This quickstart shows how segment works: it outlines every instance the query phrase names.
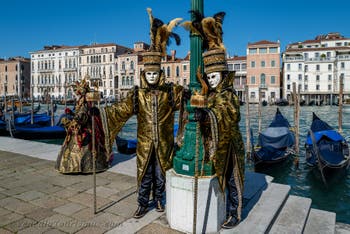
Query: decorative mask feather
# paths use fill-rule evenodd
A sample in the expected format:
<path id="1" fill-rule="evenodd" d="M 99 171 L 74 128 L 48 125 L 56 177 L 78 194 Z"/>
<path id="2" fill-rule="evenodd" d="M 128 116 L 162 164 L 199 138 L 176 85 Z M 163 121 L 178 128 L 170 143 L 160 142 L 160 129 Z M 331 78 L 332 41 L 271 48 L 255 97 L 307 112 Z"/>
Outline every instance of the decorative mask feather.
<path id="1" fill-rule="evenodd" d="M 193 21 L 186 21 L 180 25 L 184 27 L 184 28 L 194 34 L 200 35 L 203 40 L 203 49 L 206 50 L 217 49 L 221 49 L 225 50 L 225 47 L 223 43 L 222 37 L 223 33 L 222 29 L 222 25 L 225 14 L 225 12 L 220 12 L 216 13 L 213 17 L 205 17 L 198 11 L 190 11 L 193 15 Z"/>
<path id="2" fill-rule="evenodd" d="M 172 20 L 167 24 L 164 24 L 160 19 L 156 18 L 153 17 L 151 8 L 147 8 L 148 16 L 149 14 L 150 25 L 151 31 L 150 29 L 150 34 L 151 42 L 150 51 L 152 51 L 161 52 L 162 56 L 166 56 L 166 46 L 170 44 L 170 37 L 175 39 L 176 45 L 180 45 L 181 40 L 178 34 L 172 32 L 172 31 L 179 23 L 182 19 L 183 18 L 176 18 Z"/>

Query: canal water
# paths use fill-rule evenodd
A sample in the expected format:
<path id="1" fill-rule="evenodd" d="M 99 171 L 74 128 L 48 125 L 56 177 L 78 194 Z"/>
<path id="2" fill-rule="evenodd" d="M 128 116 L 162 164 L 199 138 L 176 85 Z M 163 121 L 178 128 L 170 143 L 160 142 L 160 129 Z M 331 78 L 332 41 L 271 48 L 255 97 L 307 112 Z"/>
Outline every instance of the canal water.
<path id="1" fill-rule="evenodd" d="M 311 198 L 312 200 L 312 208 L 320 209 L 335 212 L 337 215 L 337 222 L 350 223 L 350 173 L 331 184 L 325 186 L 317 173 L 313 173 L 311 169 L 306 165 L 305 158 L 305 150 L 304 145 L 307 133 L 311 124 L 313 111 L 321 119 L 325 121 L 334 128 L 338 129 L 338 106 L 302 106 L 300 110 L 300 145 L 299 166 L 295 167 L 293 160 L 282 164 L 259 172 L 267 174 L 274 177 L 274 182 L 284 184 L 290 185 L 291 189 L 290 194 Z M 135 115 L 125 125 L 119 135 L 124 138 L 135 139 L 137 126 Z M 250 105 L 250 120 L 255 144 L 257 142 L 258 124 L 258 105 Z M 277 106 L 266 106 L 262 108 L 262 130 L 266 128 L 272 120 L 276 112 Z M 350 139 L 350 110 L 343 110 L 343 136 Z M 294 110 L 293 106 L 278 107 L 282 113 L 289 121 L 292 126 L 294 125 Z M 245 117 L 246 105 L 241 106 L 241 117 L 240 128 L 245 142 L 246 140 Z M 246 171 L 254 171 L 252 163 L 247 159 L 246 166 Z M 48 143 L 60 144 L 63 142 L 50 141 Z"/>

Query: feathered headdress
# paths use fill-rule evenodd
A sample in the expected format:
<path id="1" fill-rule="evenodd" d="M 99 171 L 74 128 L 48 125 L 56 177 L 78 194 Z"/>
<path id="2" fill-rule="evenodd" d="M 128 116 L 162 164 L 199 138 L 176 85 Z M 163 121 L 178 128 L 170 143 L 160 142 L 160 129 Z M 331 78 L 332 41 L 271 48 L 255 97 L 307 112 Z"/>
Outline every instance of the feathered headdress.
<path id="1" fill-rule="evenodd" d="M 225 50 L 225 46 L 224 46 L 222 37 L 223 33 L 222 29 L 222 25 L 225 14 L 225 12 L 220 12 L 216 13 L 213 17 L 204 17 L 198 10 L 189 12 L 193 14 L 193 21 L 186 21 L 181 24 L 184 28 L 194 34 L 200 35 L 203 41 L 203 50 L 209 50 L 218 49 Z"/>
<path id="2" fill-rule="evenodd" d="M 164 24 L 160 19 L 156 18 L 153 17 L 151 8 L 147 8 L 148 16 L 149 14 L 150 26 L 150 36 L 151 42 L 150 51 L 155 52 L 160 52 L 162 56 L 166 56 L 166 47 L 170 42 L 170 38 L 174 38 L 176 42 L 177 45 L 180 45 L 180 38 L 178 34 L 172 32 L 172 31 L 179 23 L 182 19 L 183 18 L 176 18 L 172 20 L 167 24 Z"/>

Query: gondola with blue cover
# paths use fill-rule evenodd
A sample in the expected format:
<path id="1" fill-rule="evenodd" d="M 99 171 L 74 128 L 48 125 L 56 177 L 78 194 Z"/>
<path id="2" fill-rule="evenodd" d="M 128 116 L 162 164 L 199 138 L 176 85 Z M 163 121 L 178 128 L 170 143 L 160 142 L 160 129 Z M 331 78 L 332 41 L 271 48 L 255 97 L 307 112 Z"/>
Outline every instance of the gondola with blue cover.
<path id="1" fill-rule="evenodd" d="M 350 164 L 349 148 L 348 143 L 345 139 L 340 133 L 323 121 L 313 112 L 313 118 L 310 130 L 308 133 L 305 145 L 306 151 L 306 161 L 308 165 L 314 168 L 317 168 L 321 174 L 323 182 L 326 184 L 329 179 L 336 175 L 341 175 L 347 172 Z"/>
<path id="2" fill-rule="evenodd" d="M 263 167 L 268 165 L 282 162 L 289 158 L 291 155 L 295 154 L 294 148 L 295 144 L 295 137 L 294 132 L 289 128 L 291 127 L 288 121 L 282 114 L 278 108 L 277 108 L 275 116 L 268 128 L 261 132 L 258 137 L 258 144 L 255 148 L 253 144 L 252 156 L 251 158 L 253 161 L 255 167 Z"/>

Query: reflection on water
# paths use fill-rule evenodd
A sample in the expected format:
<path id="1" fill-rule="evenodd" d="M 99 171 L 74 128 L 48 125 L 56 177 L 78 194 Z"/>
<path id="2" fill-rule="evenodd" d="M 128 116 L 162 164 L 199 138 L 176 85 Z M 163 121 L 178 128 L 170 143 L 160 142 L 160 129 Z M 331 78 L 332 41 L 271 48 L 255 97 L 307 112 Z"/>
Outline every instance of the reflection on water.
<path id="1" fill-rule="evenodd" d="M 312 112 L 314 112 L 323 120 L 336 129 L 338 128 L 338 106 L 302 106 L 300 114 L 300 147 L 299 168 L 294 168 L 293 159 L 281 165 L 280 164 L 260 172 L 273 176 L 276 183 L 287 184 L 291 186 L 291 194 L 312 198 L 312 207 L 314 208 L 336 212 L 338 222 L 350 223 L 350 174 L 349 174 L 327 187 L 324 186 L 320 178 L 307 167 L 305 160 L 305 155 L 304 144 L 307 132 L 312 121 Z M 131 139 L 136 139 L 137 123 L 136 116 L 132 116 L 127 122 L 119 134 L 120 137 Z M 262 108 L 262 129 L 266 128 L 273 118 L 276 111 L 277 106 L 267 106 Z M 254 142 L 257 142 L 258 118 L 258 105 L 250 105 L 250 112 L 251 127 L 254 134 Z M 350 136 L 350 111 L 344 109 L 343 116 L 343 134 L 346 138 Z M 289 121 L 291 125 L 294 125 L 293 112 L 294 110 L 293 106 L 278 107 L 282 113 Z M 241 106 L 241 117 L 240 128 L 245 141 L 246 140 L 245 121 L 245 110 L 246 106 Z M 247 160 L 246 167 L 246 171 L 253 171 L 253 165 Z M 50 143 L 61 144 L 62 142 L 48 142 Z"/>

